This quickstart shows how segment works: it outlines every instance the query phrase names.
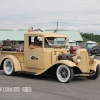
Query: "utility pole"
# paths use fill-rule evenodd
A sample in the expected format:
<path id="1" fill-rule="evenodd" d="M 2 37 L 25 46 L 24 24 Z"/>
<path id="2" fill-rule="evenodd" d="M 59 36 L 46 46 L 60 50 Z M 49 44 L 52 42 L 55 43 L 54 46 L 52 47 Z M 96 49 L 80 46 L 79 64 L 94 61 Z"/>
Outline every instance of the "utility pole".
<path id="1" fill-rule="evenodd" d="M 57 29 L 53 31 L 55 32 L 53 33 L 58 33 L 58 21 L 57 24 Z"/>
<path id="2" fill-rule="evenodd" d="M 57 34 L 58 32 L 58 21 L 57 23 Z"/>

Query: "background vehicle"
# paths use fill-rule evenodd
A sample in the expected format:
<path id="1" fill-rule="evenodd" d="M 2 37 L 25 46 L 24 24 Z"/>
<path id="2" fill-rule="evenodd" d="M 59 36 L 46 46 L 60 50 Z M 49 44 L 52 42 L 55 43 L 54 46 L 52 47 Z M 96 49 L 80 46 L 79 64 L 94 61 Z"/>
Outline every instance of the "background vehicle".
<path id="1" fill-rule="evenodd" d="M 16 49 L 15 45 L 16 47 L 16 41 L 7 39 L 8 40 L 3 40 L 2 44 L 3 42 L 2 46 L 2 50 L 6 51 L 6 50 L 10 51 L 14 51 Z"/>
<path id="2" fill-rule="evenodd" d="M 81 47 L 77 45 L 79 44 L 75 41 L 71 40 L 69 40 L 69 46 L 70 46 L 69 50 L 71 54 L 76 54 L 76 50 L 77 50 Z"/>
<path id="3" fill-rule="evenodd" d="M 84 49 L 85 47 L 90 55 L 90 53 L 91 51 L 93 46 L 97 46 L 97 43 L 94 41 L 87 41 L 84 46 Z"/>
<path id="4" fill-rule="evenodd" d="M 96 56 L 88 56 L 87 50 L 85 49 L 79 49 L 77 50 L 75 55 L 69 53 L 66 49 L 66 43 L 67 39 L 66 35 L 56 33 L 38 32 L 33 31 L 29 32 L 26 32 L 24 35 L 24 51 L 20 51 L 19 49 L 18 53 L 15 49 L 15 51 L 0 51 L 0 69 L 3 69 L 6 75 L 14 75 L 16 72 L 23 71 L 34 74 L 35 75 L 40 75 L 45 73 L 46 74 L 54 76 L 52 77 L 57 77 L 57 79 L 61 82 L 70 82 L 73 78 L 76 75 L 80 76 L 84 76 L 88 78 L 89 79 L 97 79 L 99 76 L 100 71 L 99 68 L 100 61 L 98 60 L 97 60 Z M 39 45 L 40 47 L 33 49 L 29 48 L 29 46 L 33 40 L 35 36 L 39 37 Z"/>
<path id="5" fill-rule="evenodd" d="M 100 46 L 93 46 L 90 52 L 91 55 L 100 55 Z"/>

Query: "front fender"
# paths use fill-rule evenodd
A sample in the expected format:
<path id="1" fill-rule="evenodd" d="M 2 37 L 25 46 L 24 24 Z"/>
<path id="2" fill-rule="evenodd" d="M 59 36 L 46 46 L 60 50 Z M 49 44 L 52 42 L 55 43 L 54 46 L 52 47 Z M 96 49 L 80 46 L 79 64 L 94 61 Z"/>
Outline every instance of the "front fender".
<path id="1" fill-rule="evenodd" d="M 77 66 L 74 62 L 67 60 L 60 60 L 54 63 L 48 67 L 46 68 L 48 69 L 42 70 L 38 73 L 34 74 L 37 75 L 41 74 L 46 71 L 53 66 L 57 64 L 64 64 L 70 67 L 74 67 Z"/>
<path id="2" fill-rule="evenodd" d="M 15 56 L 11 55 L 6 55 L 8 56 L 3 57 L 1 61 L 1 65 L 3 65 L 4 60 L 8 58 L 12 60 L 14 64 L 15 73 L 17 71 L 21 71 L 21 66 L 19 61 Z"/>
<path id="3" fill-rule="evenodd" d="M 91 63 L 90 65 L 90 69 L 96 71 L 97 65 L 99 65 L 100 64 L 100 60 L 97 60 L 95 63 Z"/>
<path id="4" fill-rule="evenodd" d="M 64 64 L 70 67 L 78 66 L 73 62 L 68 60 L 60 60 L 52 64 L 52 66 L 56 64 L 60 64 L 58 63 Z"/>

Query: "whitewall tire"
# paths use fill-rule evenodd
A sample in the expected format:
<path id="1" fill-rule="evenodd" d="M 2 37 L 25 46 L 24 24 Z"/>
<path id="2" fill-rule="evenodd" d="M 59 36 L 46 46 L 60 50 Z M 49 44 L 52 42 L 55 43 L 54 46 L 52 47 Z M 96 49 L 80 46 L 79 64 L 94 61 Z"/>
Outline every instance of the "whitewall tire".
<path id="1" fill-rule="evenodd" d="M 14 73 L 14 64 L 12 60 L 11 59 L 7 59 L 4 61 L 3 68 L 6 75 L 14 75 L 15 71 Z"/>
<path id="2" fill-rule="evenodd" d="M 56 73 L 57 79 L 61 82 L 67 82 L 67 83 L 71 81 L 73 79 L 74 75 L 73 69 L 68 67 L 69 66 L 64 65 L 60 65 L 60 67 L 59 65 L 56 71 Z"/>

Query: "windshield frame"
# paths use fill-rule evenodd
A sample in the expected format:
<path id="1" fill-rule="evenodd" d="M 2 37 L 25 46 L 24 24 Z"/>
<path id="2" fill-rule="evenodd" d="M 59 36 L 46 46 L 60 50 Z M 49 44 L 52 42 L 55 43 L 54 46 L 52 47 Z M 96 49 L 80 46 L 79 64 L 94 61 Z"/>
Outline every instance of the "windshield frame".
<path id="1" fill-rule="evenodd" d="M 87 43 L 86 46 L 90 48 L 91 47 L 96 46 L 96 43 Z M 94 44 L 95 44 L 95 45 L 94 46 Z"/>
<path id="2" fill-rule="evenodd" d="M 77 46 L 77 42 L 69 42 L 69 45 L 72 46 Z M 73 45 L 74 44 L 76 45 Z"/>

